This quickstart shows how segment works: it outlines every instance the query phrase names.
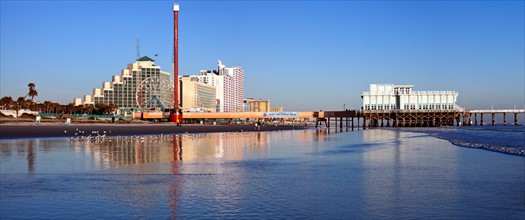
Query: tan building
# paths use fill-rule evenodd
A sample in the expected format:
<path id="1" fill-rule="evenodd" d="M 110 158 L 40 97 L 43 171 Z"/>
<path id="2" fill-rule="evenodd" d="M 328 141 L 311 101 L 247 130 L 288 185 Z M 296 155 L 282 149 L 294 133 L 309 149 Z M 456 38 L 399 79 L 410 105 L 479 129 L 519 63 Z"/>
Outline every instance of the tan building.
<path id="1" fill-rule="evenodd" d="M 195 76 L 182 76 L 178 78 L 181 85 L 180 95 L 181 97 L 181 104 L 183 111 L 188 112 L 216 112 L 216 107 L 217 103 L 216 98 L 216 87 L 209 84 L 205 84 L 201 82 L 199 78 Z"/>
<path id="2" fill-rule="evenodd" d="M 281 106 L 282 107 L 272 107 L 270 108 L 270 112 L 283 112 L 284 110 L 285 109 Z"/>
<path id="3" fill-rule="evenodd" d="M 245 106 L 245 111 L 250 112 L 270 112 L 270 100 L 261 100 L 263 99 L 256 100 L 253 98 L 247 98 L 244 100 Z"/>
<path id="4" fill-rule="evenodd" d="M 270 100 L 261 100 L 263 99 L 256 100 L 253 98 L 247 98 L 244 100 L 245 108 L 244 112 L 283 112 L 285 108 L 281 107 L 271 107 L 270 102 Z"/>

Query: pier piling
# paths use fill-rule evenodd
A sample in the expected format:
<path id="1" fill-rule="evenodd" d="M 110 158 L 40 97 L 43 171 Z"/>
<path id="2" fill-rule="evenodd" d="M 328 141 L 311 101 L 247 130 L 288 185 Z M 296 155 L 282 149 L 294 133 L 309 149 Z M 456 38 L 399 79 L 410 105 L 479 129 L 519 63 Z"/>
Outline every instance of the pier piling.
<path id="1" fill-rule="evenodd" d="M 483 126 L 484 124 L 484 122 L 483 113 L 479 114 L 481 115 L 480 120 L 480 126 Z"/>

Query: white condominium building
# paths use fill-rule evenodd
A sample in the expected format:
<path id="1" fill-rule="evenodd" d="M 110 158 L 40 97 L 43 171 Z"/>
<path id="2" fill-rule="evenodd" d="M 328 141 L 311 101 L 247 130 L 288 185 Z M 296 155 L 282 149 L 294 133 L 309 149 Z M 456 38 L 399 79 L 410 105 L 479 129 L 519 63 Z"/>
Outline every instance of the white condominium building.
<path id="1" fill-rule="evenodd" d="M 456 104 L 458 93 L 454 91 L 413 91 L 414 85 L 404 85 L 382 84 L 370 84 L 370 91 L 362 93 L 363 104 L 362 109 L 365 110 L 431 110 L 436 109 L 440 110 L 455 109 L 462 109 Z"/>
<path id="2" fill-rule="evenodd" d="M 244 90 L 244 70 L 240 67 L 226 67 L 219 59 L 218 64 L 218 70 L 201 70 L 198 77 L 200 82 L 214 86 L 215 86 L 216 90 L 216 112 L 243 112 Z"/>

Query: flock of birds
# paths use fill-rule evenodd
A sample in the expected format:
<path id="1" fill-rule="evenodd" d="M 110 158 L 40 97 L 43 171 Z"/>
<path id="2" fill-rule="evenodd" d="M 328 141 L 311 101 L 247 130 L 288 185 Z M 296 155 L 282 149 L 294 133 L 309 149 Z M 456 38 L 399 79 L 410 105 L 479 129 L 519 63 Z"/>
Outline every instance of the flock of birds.
<path id="1" fill-rule="evenodd" d="M 88 132 L 86 136 L 86 131 L 81 130 L 77 128 L 76 128 L 73 134 L 75 136 L 71 137 L 70 136 L 70 141 L 84 141 L 95 142 L 108 141 L 112 141 L 112 138 L 107 134 L 111 134 L 111 131 L 105 131 L 105 130 L 101 132 L 99 131 L 91 131 L 91 133 Z M 67 130 L 64 130 L 64 133 L 68 134 Z"/>
<path id="2" fill-rule="evenodd" d="M 173 138 L 179 138 L 180 135 L 169 135 L 161 134 L 157 135 L 139 136 L 133 135 L 135 136 L 111 136 L 111 130 L 105 131 L 107 130 L 98 131 L 96 130 L 88 132 L 76 128 L 74 132 L 72 137 L 70 137 L 70 142 L 89 142 L 93 143 L 94 142 L 98 143 L 111 142 L 146 142 L 144 141 L 153 142 L 157 142 L 173 140 Z M 68 133 L 68 131 L 64 129 L 64 133 Z"/>
<path id="3" fill-rule="evenodd" d="M 72 135 L 73 135 L 70 139 L 71 142 L 87 142 L 96 143 L 119 142 L 146 142 L 155 143 L 169 141 L 173 141 L 180 138 L 188 139 L 203 138 L 210 137 L 210 135 L 219 135 L 223 136 L 228 135 L 253 135 L 255 132 L 247 131 L 234 132 L 210 133 L 188 133 L 188 132 L 181 134 L 168 134 L 148 135 L 136 136 L 138 135 L 128 136 L 112 136 L 112 130 L 105 130 L 99 131 L 95 130 L 91 131 L 86 131 L 76 128 Z M 68 131 L 64 129 L 64 133 L 68 134 Z"/>

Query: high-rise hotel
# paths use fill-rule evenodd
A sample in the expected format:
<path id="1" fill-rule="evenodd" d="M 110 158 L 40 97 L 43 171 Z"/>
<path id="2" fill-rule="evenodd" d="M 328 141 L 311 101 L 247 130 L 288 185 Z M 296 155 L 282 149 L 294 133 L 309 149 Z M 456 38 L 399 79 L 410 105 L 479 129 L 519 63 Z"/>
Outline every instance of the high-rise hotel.
<path id="1" fill-rule="evenodd" d="M 83 99 L 77 97 L 74 101 L 74 105 L 87 105 L 100 103 L 107 104 L 113 104 L 118 106 L 119 110 L 130 113 L 134 111 L 146 108 L 158 108 L 161 106 L 164 108 L 173 108 L 173 82 L 170 74 L 161 70 L 160 66 L 156 66 L 153 59 L 145 56 L 133 63 L 127 65 L 127 68 L 122 70 L 120 75 L 113 76 L 111 82 L 102 82 L 102 88 L 95 88 L 92 95 L 85 95 Z"/>

